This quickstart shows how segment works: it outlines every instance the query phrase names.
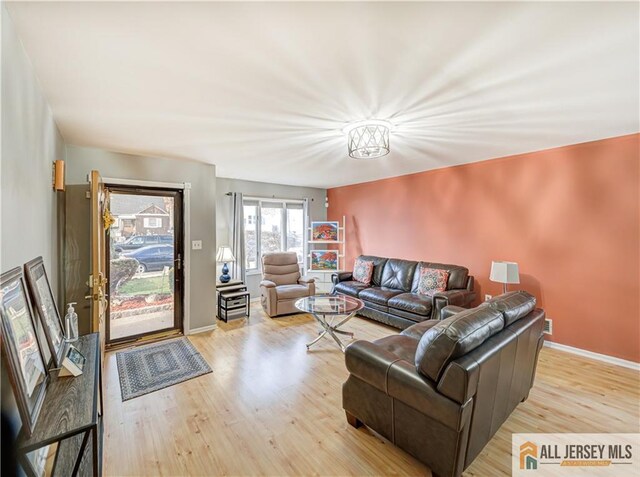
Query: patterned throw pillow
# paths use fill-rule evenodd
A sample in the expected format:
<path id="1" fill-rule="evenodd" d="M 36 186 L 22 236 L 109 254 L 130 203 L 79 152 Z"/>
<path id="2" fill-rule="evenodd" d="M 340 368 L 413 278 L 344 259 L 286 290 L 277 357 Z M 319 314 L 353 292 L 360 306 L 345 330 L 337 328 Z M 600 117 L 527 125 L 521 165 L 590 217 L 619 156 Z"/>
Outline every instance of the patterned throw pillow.
<path id="1" fill-rule="evenodd" d="M 423 295 L 432 296 L 436 293 L 441 292 L 446 290 L 449 275 L 449 271 L 431 268 L 421 266 L 417 291 L 418 294 Z"/>
<path id="2" fill-rule="evenodd" d="M 374 261 L 367 261 L 359 258 L 355 260 L 353 273 L 352 275 L 354 280 L 368 285 L 371 283 L 374 265 Z"/>

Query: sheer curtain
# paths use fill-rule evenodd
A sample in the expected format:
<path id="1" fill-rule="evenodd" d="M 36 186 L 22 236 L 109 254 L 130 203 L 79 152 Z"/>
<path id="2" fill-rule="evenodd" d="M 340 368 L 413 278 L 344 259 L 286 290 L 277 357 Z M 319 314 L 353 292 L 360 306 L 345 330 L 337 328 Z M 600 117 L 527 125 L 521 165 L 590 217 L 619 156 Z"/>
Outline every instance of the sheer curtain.
<path id="1" fill-rule="evenodd" d="M 232 278 L 241 280 L 246 284 L 245 247 L 244 220 L 243 201 L 243 194 L 236 192 L 232 193 L 231 227 L 231 246 L 235 259 L 232 268 Z"/>

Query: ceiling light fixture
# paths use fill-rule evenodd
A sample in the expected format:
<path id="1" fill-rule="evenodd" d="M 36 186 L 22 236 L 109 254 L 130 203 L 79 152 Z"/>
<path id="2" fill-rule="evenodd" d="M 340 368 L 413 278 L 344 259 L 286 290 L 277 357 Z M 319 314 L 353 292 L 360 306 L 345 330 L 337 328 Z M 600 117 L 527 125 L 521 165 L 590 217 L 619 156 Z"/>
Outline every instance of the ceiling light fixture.
<path id="1" fill-rule="evenodd" d="M 389 139 L 389 135 L 392 124 L 387 121 L 373 119 L 354 123 L 345 127 L 343 131 L 348 135 L 348 152 L 350 157 L 357 159 L 371 159 L 384 156 L 390 152 Z"/>

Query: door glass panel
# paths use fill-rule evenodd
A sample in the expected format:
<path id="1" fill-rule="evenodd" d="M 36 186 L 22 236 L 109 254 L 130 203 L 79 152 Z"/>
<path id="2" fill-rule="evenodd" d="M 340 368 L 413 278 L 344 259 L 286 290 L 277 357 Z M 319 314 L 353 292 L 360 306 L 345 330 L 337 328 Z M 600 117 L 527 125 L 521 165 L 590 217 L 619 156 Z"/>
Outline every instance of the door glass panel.
<path id="1" fill-rule="evenodd" d="M 175 256 L 174 212 L 175 200 L 172 195 L 146 195 L 111 191 L 110 211 L 115 220 L 109 229 L 110 261 L 109 277 L 110 281 L 109 334 L 110 341 L 173 328 L 175 324 L 175 279 L 174 260 Z"/>
<path id="2" fill-rule="evenodd" d="M 283 230 L 282 232 L 284 210 L 281 204 L 262 203 L 261 210 L 261 254 L 272 252 L 283 251 Z"/>

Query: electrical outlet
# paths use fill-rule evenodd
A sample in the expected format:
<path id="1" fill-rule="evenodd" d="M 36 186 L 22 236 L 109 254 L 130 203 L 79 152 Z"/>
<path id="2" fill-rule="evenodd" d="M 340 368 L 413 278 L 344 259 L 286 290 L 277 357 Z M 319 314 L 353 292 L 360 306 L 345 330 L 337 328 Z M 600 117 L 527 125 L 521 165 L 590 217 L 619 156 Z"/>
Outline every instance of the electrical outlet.
<path id="1" fill-rule="evenodd" d="M 192 250 L 202 250 L 202 241 L 200 240 L 193 240 L 192 243 Z"/>
<path id="2" fill-rule="evenodd" d="M 488 301 L 488 300 L 492 299 L 492 295 L 488 294 L 485 294 L 484 299 L 484 301 Z"/>

